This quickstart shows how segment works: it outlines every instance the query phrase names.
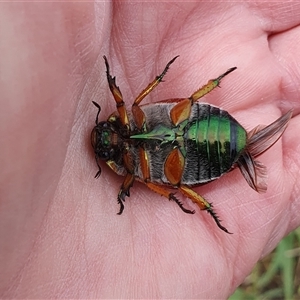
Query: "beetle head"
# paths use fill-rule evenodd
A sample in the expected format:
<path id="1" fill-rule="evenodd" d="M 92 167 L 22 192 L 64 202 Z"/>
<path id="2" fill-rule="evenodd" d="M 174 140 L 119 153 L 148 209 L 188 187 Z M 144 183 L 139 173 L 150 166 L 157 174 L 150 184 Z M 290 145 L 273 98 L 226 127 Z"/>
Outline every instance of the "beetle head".
<path id="1" fill-rule="evenodd" d="M 98 111 L 95 122 L 96 124 L 91 133 L 91 143 L 94 150 L 96 162 L 99 169 L 95 177 L 98 178 L 101 173 L 101 168 L 99 164 L 99 160 L 107 161 L 113 159 L 118 152 L 119 149 L 118 144 L 118 135 L 117 131 L 114 126 L 111 122 L 105 121 L 99 122 L 98 119 L 101 109 L 99 105 L 95 102 L 92 103 L 98 108 Z"/>

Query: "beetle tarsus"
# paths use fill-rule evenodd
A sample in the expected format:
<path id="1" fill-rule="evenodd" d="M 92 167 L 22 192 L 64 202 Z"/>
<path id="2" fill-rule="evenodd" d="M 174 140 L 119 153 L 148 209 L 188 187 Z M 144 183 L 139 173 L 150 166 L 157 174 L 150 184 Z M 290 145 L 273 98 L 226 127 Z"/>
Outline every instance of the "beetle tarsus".
<path id="1" fill-rule="evenodd" d="M 194 214 L 195 212 L 195 210 L 192 211 L 185 208 L 184 207 L 182 203 L 173 195 L 175 194 L 170 194 L 170 200 L 171 200 L 175 201 L 180 208 L 181 208 L 183 212 L 190 214 Z"/>
<path id="2" fill-rule="evenodd" d="M 120 209 L 118 213 L 116 214 L 121 215 L 124 209 L 124 205 L 123 202 L 125 201 L 125 197 L 124 192 L 120 191 L 120 192 L 118 196 L 118 200 L 117 200 L 120 206 Z"/>
<path id="3" fill-rule="evenodd" d="M 233 67 L 229 69 L 224 73 L 214 80 L 214 81 L 218 81 L 219 82 L 226 76 L 230 73 L 237 69 L 237 67 Z M 218 85 L 219 87 L 219 84 Z"/>
<path id="4" fill-rule="evenodd" d="M 232 233 L 228 231 L 225 227 L 221 225 L 221 221 L 218 216 L 214 211 L 212 207 L 212 205 L 210 202 L 210 207 L 205 210 L 212 216 L 216 223 L 219 228 L 225 232 L 229 234 L 233 234 Z"/>
<path id="5" fill-rule="evenodd" d="M 117 88 L 115 89 L 119 89 L 116 85 L 116 78 L 111 76 L 110 71 L 110 69 L 109 64 L 105 55 L 103 57 L 105 62 L 106 70 L 107 80 L 109 84 L 110 89 L 112 90 L 114 86 L 115 87 Z"/>
<path id="6" fill-rule="evenodd" d="M 227 71 L 216 78 L 214 79 L 209 80 L 208 83 L 203 86 L 192 94 L 189 98 L 192 103 L 193 104 L 199 100 L 201 98 L 212 91 L 214 89 L 217 87 L 220 87 L 221 80 L 227 75 L 237 69 L 236 67 L 233 67 L 227 70 Z"/>
<path id="7" fill-rule="evenodd" d="M 120 204 L 120 209 L 118 213 L 116 214 L 121 215 L 124 209 L 124 204 L 120 201 L 117 202 Z"/>
<path id="8" fill-rule="evenodd" d="M 156 80 L 159 80 L 157 81 L 162 82 L 163 77 L 164 77 L 168 70 L 170 66 L 175 60 L 175 59 L 179 57 L 179 55 L 175 56 L 172 60 L 168 62 L 165 68 L 162 73 L 158 76 L 157 75 Z"/>

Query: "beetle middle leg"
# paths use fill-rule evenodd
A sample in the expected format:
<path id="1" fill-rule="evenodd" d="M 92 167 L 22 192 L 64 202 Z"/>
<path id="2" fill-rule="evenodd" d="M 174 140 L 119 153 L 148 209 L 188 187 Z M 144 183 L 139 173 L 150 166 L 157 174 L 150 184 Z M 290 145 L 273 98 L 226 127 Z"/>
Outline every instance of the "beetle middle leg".
<path id="1" fill-rule="evenodd" d="M 182 194 L 189 198 L 200 207 L 201 210 L 205 210 L 212 216 L 216 223 L 218 227 L 227 233 L 231 233 L 222 225 L 220 220 L 212 208 L 212 204 L 208 202 L 189 187 L 180 183 L 182 177 L 182 173 L 184 168 L 184 157 L 179 149 L 180 148 L 174 148 L 170 153 L 167 158 L 165 162 L 164 172 L 168 180 L 172 185 L 180 190 Z M 179 205 L 180 206 L 181 202 Z"/>
<path id="2" fill-rule="evenodd" d="M 183 207 L 182 203 L 174 196 L 174 194 L 165 189 L 163 186 L 156 184 L 150 181 L 150 172 L 147 153 L 144 149 L 144 148 L 140 147 L 139 152 L 141 167 L 144 183 L 146 184 L 148 188 L 157 193 L 167 198 L 167 199 L 175 201 L 178 205 L 185 213 L 193 214 L 196 212 L 187 209 Z"/>
<path id="3" fill-rule="evenodd" d="M 185 185 L 180 185 L 178 188 L 183 194 L 189 198 L 200 207 L 201 210 L 206 210 L 213 218 L 219 228 L 227 233 L 231 234 L 225 227 L 221 225 L 221 221 L 213 209 L 212 204 L 208 202 L 201 196 L 194 191 L 192 189 Z"/>

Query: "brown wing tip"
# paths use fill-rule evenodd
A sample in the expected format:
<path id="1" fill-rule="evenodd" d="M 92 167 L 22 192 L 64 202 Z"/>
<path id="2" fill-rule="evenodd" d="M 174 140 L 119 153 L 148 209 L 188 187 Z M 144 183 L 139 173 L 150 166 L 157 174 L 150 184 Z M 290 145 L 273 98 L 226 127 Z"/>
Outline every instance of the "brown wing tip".
<path id="1" fill-rule="evenodd" d="M 265 166 L 260 162 L 254 159 L 256 157 L 260 155 L 273 145 L 280 138 L 284 132 L 293 113 L 292 109 L 285 114 L 266 127 L 260 125 L 255 128 L 248 133 L 248 141 L 246 151 L 242 154 L 237 162 L 242 174 L 249 185 L 253 189 L 260 193 L 263 193 L 267 191 L 267 184 L 265 180 L 267 176 L 267 171 Z"/>

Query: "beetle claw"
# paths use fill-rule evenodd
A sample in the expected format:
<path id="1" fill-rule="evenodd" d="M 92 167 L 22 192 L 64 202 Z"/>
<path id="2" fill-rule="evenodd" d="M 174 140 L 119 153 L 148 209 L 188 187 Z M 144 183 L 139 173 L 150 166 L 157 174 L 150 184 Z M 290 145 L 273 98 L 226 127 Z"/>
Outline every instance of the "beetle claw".
<path id="1" fill-rule="evenodd" d="M 116 214 L 121 215 L 124 209 L 124 205 L 123 202 L 125 202 L 125 197 L 128 196 L 129 196 L 129 190 L 125 190 L 125 191 L 121 189 L 118 195 L 118 199 L 117 200 L 120 206 L 120 209 L 118 213 Z"/>
<path id="2" fill-rule="evenodd" d="M 121 215 L 124 209 L 124 205 L 123 203 L 125 200 L 125 196 L 123 192 L 120 192 L 118 196 L 118 200 L 117 200 L 120 206 L 120 209 L 118 213 L 116 214 Z"/>
<path id="3" fill-rule="evenodd" d="M 121 215 L 124 209 L 124 206 L 122 202 L 119 202 L 120 206 L 120 209 L 118 213 L 116 214 Z"/>
<path id="4" fill-rule="evenodd" d="M 221 225 L 221 221 L 218 216 L 213 209 L 212 203 L 208 203 L 210 204 L 210 207 L 205 210 L 212 216 L 216 223 L 219 228 L 225 232 L 229 234 L 233 234 L 232 233 L 228 231 L 225 227 Z"/>
<path id="5" fill-rule="evenodd" d="M 195 212 L 195 210 L 192 211 L 185 208 L 181 202 L 173 195 L 175 194 L 170 194 L 170 200 L 172 200 L 176 202 L 178 206 L 182 209 L 183 212 L 190 214 L 194 214 Z"/>

